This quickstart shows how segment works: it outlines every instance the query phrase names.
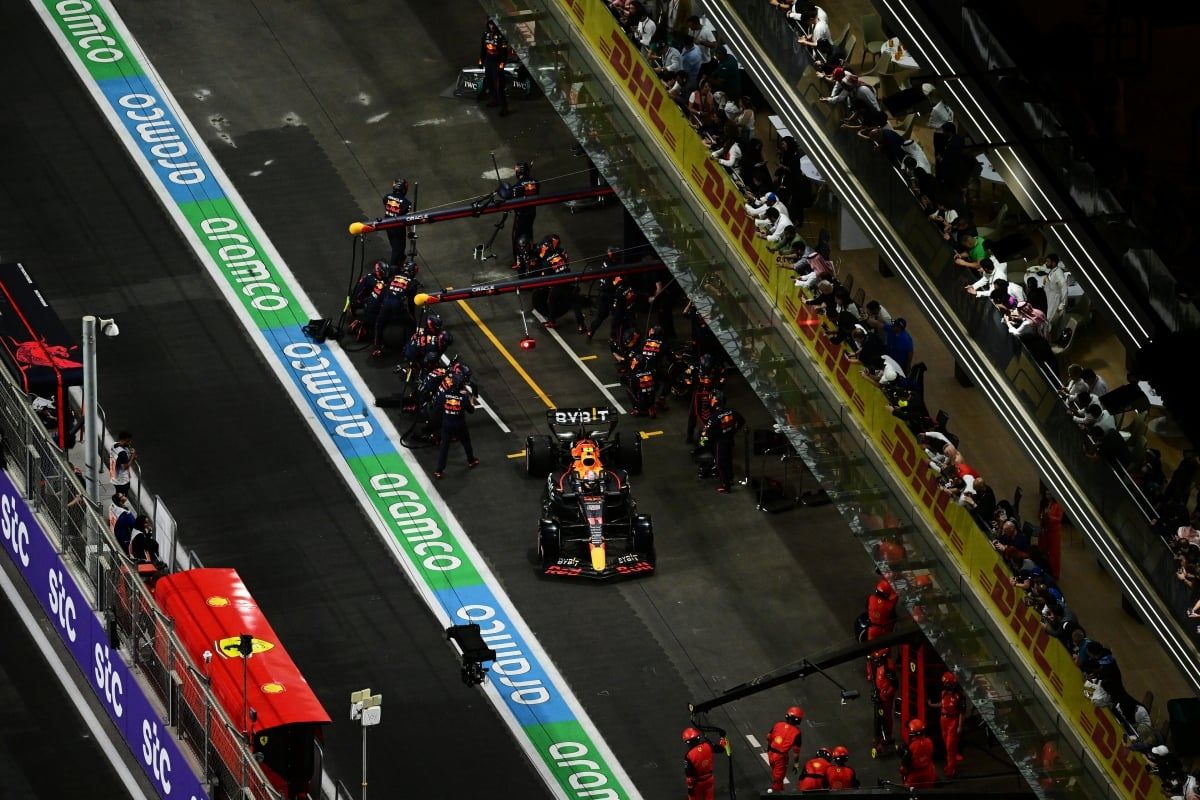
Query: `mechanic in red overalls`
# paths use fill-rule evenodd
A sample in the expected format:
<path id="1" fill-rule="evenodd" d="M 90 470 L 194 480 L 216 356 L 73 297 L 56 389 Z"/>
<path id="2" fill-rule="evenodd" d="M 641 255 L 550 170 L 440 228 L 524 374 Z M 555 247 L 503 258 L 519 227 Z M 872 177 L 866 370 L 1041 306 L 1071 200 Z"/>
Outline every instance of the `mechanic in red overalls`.
<path id="1" fill-rule="evenodd" d="M 783 791 L 783 783 L 793 752 L 799 760 L 802 737 L 800 726 L 804 716 L 803 710 L 796 705 L 786 710 L 784 719 L 776 723 L 767 735 L 768 751 L 768 759 L 771 770 L 772 781 L 769 792 L 778 793 Z"/>
<path id="2" fill-rule="evenodd" d="M 685 756 L 685 779 L 688 800 L 714 800 L 714 786 L 713 765 L 715 753 L 714 745 L 706 739 L 700 731 L 693 727 L 687 727 L 681 734 L 687 748 Z M 727 746 L 723 737 L 718 745 L 722 748 Z"/>
<path id="3" fill-rule="evenodd" d="M 890 649 L 884 648 L 873 652 L 870 659 L 873 666 L 873 685 L 872 696 L 875 714 L 874 732 L 875 740 L 875 756 L 894 747 L 893 734 L 893 726 L 897 680 L 894 663 L 890 658 Z"/>
<path id="4" fill-rule="evenodd" d="M 909 740 L 901 761 L 900 771 L 905 788 L 925 788 L 932 787 L 937 779 L 933 761 L 934 753 L 934 744 L 926 734 L 924 721 L 919 718 L 913 718 L 908 722 Z"/>
<path id="5" fill-rule="evenodd" d="M 816 756 L 805 763 L 796 789 L 801 792 L 810 791 L 827 790 L 829 785 L 827 773 L 831 766 L 832 753 L 827 747 L 819 747 L 816 752 Z"/>
<path id="6" fill-rule="evenodd" d="M 868 641 L 887 634 L 893 632 L 897 619 L 896 607 L 898 602 L 898 597 L 887 580 L 882 578 L 877 583 L 873 593 L 867 598 L 867 615 L 868 619 L 867 634 Z M 867 681 L 873 680 L 873 668 L 868 657 L 867 670 Z"/>
<path id="7" fill-rule="evenodd" d="M 826 774 L 830 790 L 852 789 L 860 786 L 855 770 L 847 764 L 850 753 L 846 747 L 840 745 L 833 748 L 831 755 L 832 764 Z"/>
<path id="8" fill-rule="evenodd" d="M 964 720 L 965 698 L 954 674 L 948 671 L 943 674 L 941 681 L 942 687 L 940 703 L 941 730 L 946 753 L 946 762 L 944 770 L 946 777 L 953 777 L 957 769 L 957 764 L 964 759 L 959 752 L 959 741 Z"/>

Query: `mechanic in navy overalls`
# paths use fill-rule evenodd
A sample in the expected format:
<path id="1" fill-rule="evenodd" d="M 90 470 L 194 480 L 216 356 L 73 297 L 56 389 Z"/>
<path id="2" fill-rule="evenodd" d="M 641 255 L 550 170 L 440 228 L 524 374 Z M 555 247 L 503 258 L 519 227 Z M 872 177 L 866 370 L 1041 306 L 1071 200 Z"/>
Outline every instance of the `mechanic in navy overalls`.
<path id="1" fill-rule="evenodd" d="M 486 104 L 490 107 L 500 106 L 500 116 L 506 116 L 508 112 L 504 68 L 509 52 L 508 42 L 495 21 L 488 18 L 485 32 L 482 37 L 479 62 L 484 68 L 484 78 L 483 91 L 479 98 L 490 95 L 492 99 Z"/>
<path id="2" fill-rule="evenodd" d="M 407 329 L 413 323 L 409 313 L 411 286 L 411 280 L 401 271 L 396 271 L 390 278 L 383 290 L 378 312 L 375 320 L 373 357 L 380 357 L 383 353 L 385 332 L 388 325 L 397 322 Z"/>
<path id="3" fill-rule="evenodd" d="M 520 162 L 515 167 L 516 182 L 511 185 L 503 185 L 501 193 L 505 200 L 533 197 L 539 194 L 540 186 L 537 180 L 532 177 L 530 162 Z M 536 214 L 536 207 L 531 206 L 517 209 L 514 213 L 514 221 L 512 232 L 513 263 L 514 269 L 519 263 L 521 250 L 518 241 L 522 236 L 527 237 L 529 241 L 533 241 L 533 231 Z"/>
<path id="4" fill-rule="evenodd" d="M 425 324 L 416 330 L 407 343 L 403 352 L 403 356 L 407 363 L 415 369 L 419 369 L 424 362 L 428 353 L 433 352 L 440 357 L 454 340 L 451 333 L 443 330 L 443 324 L 441 316 L 435 312 L 426 317 Z"/>
<path id="5" fill-rule="evenodd" d="M 407 198 L 408 180 L 399 177 L 392 186 L 390 192 L 383 197 L 384 219 L 391 219 L 404 216 L 411 212 L 411 203 Z M 385 229 L 391 248 L 389 263 L 397 266 L 403 262 L 406 252 L 406 226 Z"/>
<path id="6" fill-rule="evenodd" d="M 434 477 L 439 479 L 443 477 L 447 462 L 449 450 L 452 439 L 456 438 L 462 443 L 467 459 L 467 468 L 473 468 L 481 462 L 474 456 L 465 414 L 474 412 L 475 405 L 473 396 L 465 389 L 461 380 L 455 377 L 451 379 L 450 386 L 439 393 L 435 399 L 435 405 L 440 415 L 441 439 L 439 455 Z"/>
<path id="7" fill-rule="evenodd" d="M 688 444 L 693 444 L 697 423 L 703 433 L 712 410 L 711 405 L 712 392 L 720 387 L 725 380 L 721 369 L 716 366 L 712 354 L 705 353 L 700 357 L 698 365 L 689 367 L 684 379 L 691 392 L 686 440 Z"/>
<path id="8" fill-rule="evenodd" d="M 718 477 L 717 493 L 727 493 L 731 490 L 733 474 L 733 451 L 736 435 L 744 427 L 745 421 L 741 414 L 726 405 L 724 391 L 714 389 L 710 402 L 712 413 L 705 427 L 700 440 L 701 447 L 711 443 Z"/>
<path id="9" fill-rule="evenodd" d="M 622 276 L 618 275 L 610 278 L 603 278 L 595 282 L 599 289 L 596 310 L 596 315 L 587 331 L 587 337 L 590 343 L 598 327 L 610 316 L 619 293 L 623 293 L 624 281 Z M 615 247 L 608 247 L 601 268 L 613 266 L 621 263 L 621 254 L 619 249 Z"/>

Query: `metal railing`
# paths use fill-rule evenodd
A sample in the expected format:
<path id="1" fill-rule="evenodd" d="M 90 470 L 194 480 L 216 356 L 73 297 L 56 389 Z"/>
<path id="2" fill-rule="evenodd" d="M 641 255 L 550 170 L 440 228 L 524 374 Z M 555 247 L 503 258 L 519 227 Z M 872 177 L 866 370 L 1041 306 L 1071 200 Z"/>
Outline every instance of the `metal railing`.
<path id="1" fill-rule="evenodd" d="M 25 484 L 26 494 L 55 548 L 77 580 L 93 609 L 109 621 L 109 628 L 128 663 L 165 709 L 163 721 L 191 750 L 197 764 L 201 764 L 212 797 L 278 800 L 282 796 L 274 790 L 244 741 L 209 689 L 207 678 L 192 661 L 173 630 L 173 620 L 160 611 L 145 584 L 124 554 L 97 510 L 92 508 L 70 462 L 54 444 L 48 430 L 32 409 L 28 396 L 18 387 L 7 370 L 0 370 L 0 434 L 10 477 Z"/>

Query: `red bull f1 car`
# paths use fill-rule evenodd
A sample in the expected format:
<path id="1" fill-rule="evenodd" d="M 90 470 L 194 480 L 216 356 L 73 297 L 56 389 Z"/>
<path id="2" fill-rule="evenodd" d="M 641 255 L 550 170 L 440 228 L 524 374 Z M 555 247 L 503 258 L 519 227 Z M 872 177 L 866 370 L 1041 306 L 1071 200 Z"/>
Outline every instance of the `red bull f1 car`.
<path id="1" fill-rule="evenodd" d="M 650 574 L 655 570 L 655 551 L 651 516 L 639 513 L 629 489 L 629 474 L 640 474 L 642 465 L 641 440 L 623 444 L 615 431 L 618 413 L 613 409 L 557 409 L 547 412 L 550 436 L 528 436 L 526 450 L 526 475 L 546 481 L 537 533 L 537 549 L 541 570 L 546 576 L 605 578 Z"/>

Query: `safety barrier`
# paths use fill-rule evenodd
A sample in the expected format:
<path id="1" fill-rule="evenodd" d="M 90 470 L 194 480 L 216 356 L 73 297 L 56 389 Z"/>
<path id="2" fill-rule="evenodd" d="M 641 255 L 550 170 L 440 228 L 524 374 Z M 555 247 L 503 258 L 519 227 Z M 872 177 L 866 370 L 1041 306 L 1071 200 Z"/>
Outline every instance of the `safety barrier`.
<path id="1" fill-rule="evenodd" d="M 663 257 L 768 408 L 783 422 L 800 455 L 880 565 L 886 569 L 933 644 L 962 677 L 969 695 L 1033 786 L 1071 797 L 1144 797 L 1149 789 L 1140 758 L 1123 745 L 1115 717 L 1085 701 L 1080 675 L 1061 646 L 1049 642 L 1032 610 L 1013 600 L 1006 567 L 970 515 L 940 492 L 915 455 L 922 451 L 910 430 L 893 416 L 879 390 L 824 335 L 782 270 L 754 234 L 739 191 L 709 154 L 601 0 L 525 0 L 518 15 L 494 2 L 502 23 L 530 70 L 538 69 L 548 97 Z M 1044 763 L 1037 753 L 1042 744 L 1053 739 L 1058 747 L 1058 764 Z M 1101 771 L 1079 769 L 1085 757 Z M 1009 669 L 1014 653 L 1023 668 Z M 930 587 L 915 578 L 931 576 Z"/>
<path id="2" fill-rule="evenodd" d="M 81 670 L 162 797 L 231 797 L 276 800 L 281 796 L 271 786 L 241 736 L 208 689 L 207 682 L 172 631 L 172 621 L 162 613 L 96 510 L 91 507 L 70 463 L 55 446 L 27 398 L 7 372 L 0 369 L 0 435 L 8 473 L 0 476 L 5 548 L 21 570 L 78 663 Z M 190 749 L 192 758 L 185 758 L 171 734 Z M 188 761 L 200 765 L 201 777 L 193 775 Z"/>

